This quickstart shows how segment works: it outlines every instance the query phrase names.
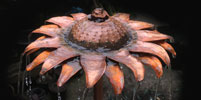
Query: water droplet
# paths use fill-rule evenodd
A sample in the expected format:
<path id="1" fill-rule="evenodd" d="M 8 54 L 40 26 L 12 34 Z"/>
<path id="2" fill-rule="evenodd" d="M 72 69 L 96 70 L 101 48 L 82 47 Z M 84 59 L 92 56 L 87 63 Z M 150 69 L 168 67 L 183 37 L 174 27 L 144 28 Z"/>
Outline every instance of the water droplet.
<path id="1" fill-rule="evenodd" d="M 120 69 L 123 69 L 123 66 L 120 66 Z"/>
<path id="2" fill-rule="evenodd" d="M 32 94 L 31 96 L 32 86 L 31 87 L 32 82 L 31 77 L 29 72 L 28 72 L 25 78 L 25 84 L 27 88 L 26 93 L 27 97 L 28 95 L 29 100 L 32 100 Z"/>
<path id="3" fill-rule="evenodd" d="M 61 100 L 61 95 L 59 91 L 57 94 L 57 96 L 58 100 Z"/>
<path id="4" fill-rule="evenodd" d="M 29 87 L 29 91 L 30 93 L 32 89 L 31 88 L 31 84 Z"/>
<path id="5" fill-rule="evenodd" d="M 43 74 L 41 77 L 42 82 L 43 81 L 45 81 L 45 76 Z"/>
<path id="6" fill-rule="evenodd" d="M 78 90 L 79 91 L 81 91 L 80 87 Z"/>
<path id="7" fill-rule="evenodd" d="M 123 64 L 119 64 L 121 70 L 122 70 L 124 65 Z"/>
<path id="8" fill-rule="evenodd" d="M 31 77 L 29 77 L 29 82 L 28 80 L 30 86 L 32 83 Z"/>
<path id="9" fill-rule="evenodd" d="M 28 88 L 29 83 L 28 82 L 28 77 L 26 75 L 25 79 L 25 83 Z"/>
<path id="10" fill-rule="evenodd" d="M 177 58 L 176 57 L 173 53 L 172 56 L 173 58 Z"/>
<path id="11" fill-rule="evenodd" d="M 57 89 L 57 99 L 60 100 L 61 100 L 61 94 L 58 86 Z"/>
<path id="12" fill-rule="evenodd" d="M 57 65 L 53 67 L 55 68 L 53 69 L 55 69 L 61 65 Z"/>

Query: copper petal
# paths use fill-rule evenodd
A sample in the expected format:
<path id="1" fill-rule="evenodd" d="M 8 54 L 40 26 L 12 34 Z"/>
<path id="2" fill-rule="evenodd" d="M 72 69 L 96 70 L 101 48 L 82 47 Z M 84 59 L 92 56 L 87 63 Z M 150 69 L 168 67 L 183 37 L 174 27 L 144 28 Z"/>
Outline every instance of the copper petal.
<path id="1" fill-rule="evenodd" d="M 41 48 L 34 48 L 36 49 L 32 49 L 26 54 L 29 55 L 34 52 L 40 49 Z M 46 36 L 42 36 L 37 39 L 35 40 L 41 40 L 46 38 Z M 24 51 L 24 53 L 25 53 L 25 52 Z"/>
<path id="2" fill-rule="evenodd" d="M 158 42 L 154 42 L 158 44 L 171 53 L 172 53 L 173 57 L 176 57 L 176 53 L 173 47 L 168 43 L 164 41 L 156 41 Z"/>
<path id="3" fill-rule="evenodd" d="M 124 76 L 122 71 L 119 67 L 119 65 L 115 64 L 117 65 L 113 64 L 109 64 L 108 66 L 107 64 L 106 72 L 105 73 L 106 75 L 109 79 L 114 89 L 116 95 L 117 94 L 121 94 L 122 91 L 124 86 Z"/>
<path id="4" fill-rule="evenodd" d="M 163 34 L 157 31 L 142 30 L 136 30 L 138 38 L 138 40 L 143 41 L 152 41 L 161 40 L 168 39 L 173 40 L 173 37 L 172 37 L 168 35 Z"/>
<path id="5" fill-rule="evenodd" d="M 136 21 L 130 20 L 128 24 L 132 29 L 137 30 L 145 29 L 149 28 L 153 28 L 154 26 L 154 25 L 149 23 L 140 21 Z"/>
<path id="6" fill-rule="evenodd" d="M 170 66 L 170 59 L 167 53 L 164 48 L 156 44 L 147 42 L 137 41 L 135 43 L 134 42 L 130 48 L 129 46 L 129 51 L 136 52 L 141 52 L 148 53 L 156 55 L 162 59 L 167 65 L 168 66 Z"/>
<path id="7" fill-rule="evenodd" d="M 27 64 L 26 70 L 29 71 L 30 71 L 34 68 L 40 64 L 49 56 L 50 52 L 51 51 L 44 51 L 38 55 L 28 66 Z"/>
<path id="8" fill-rule="evenodd" d="M 72 50 L 70 49 L 72 48 L 63 47 L 61 47 L 56 50 L 52 52 L 51 53 L 45 61 L 40 72 L 40 74 L 43 74 L 49 70 L 63 61 L 73 57 L 77 56 L 77 53 Z"/>
<path id="9" fill-rule="evenodd" d="M 71 74 L 73 70 L 73 66 L 69 66 L 68 64 L 63 64 L 62 67 L 62 72 L 61 70 L 60 76 L 57 82 L 57 85 L 60 87 L 69 79 Z"/>
<path id="10" fill-rule="evenodd" d="M 81 67 L 77 59 L 75 62 L 75 60 L 73 61 L 71 61 L 65 64 L 63 64 L 61 73 L 59 78 L 57 82 L 57 85 L 60 87 L 66 82 L 75 74 L 81 69 Z"/>
<path id="11" fill-rule="evenodd" d="M 163 73 L 162 65 L 160 61 L 157 57 L 153 56 L 142 56 L 138 58 L 140 61 L 146 65 L 151 67 L 155 72 L 158 78 L 160 78 Z"/>
<path id="12" fill-rule="evenodd" d="M 60 16 L 58 17 L 53 17 L 45 21 L 50 22 L 56 24 L 63 28 L 65 28 L 69 26 L 71 23 L 72 25 L 73 19 L 72 17 L 64 16 Z"/>
<path id="13" fill-rule="evenodd" d="M 116 61 L 124 64 L 130 68 L 132 70 L 137 81 L 140 81 L 144 79 L 144 68 L 142 63 L 137 59 L 133 56 L 129 54 L 128 50 L 124 50 L 122 49 L 117 52 L 114 52 L 107 55 L 107 57 Z"/>
<path id="14" fill-rule="evenodd" d="M 88 16 L 84 13 L 73 13 L 75 14 L 70 14 L 72 15 L 74 20 L 80 20 L 85 17 Z"/>
<path id="15" fill-rule="evenodd" d="M 162 76 L 163 72 L 163 70 L 161 62 L 158 58 L 153 56 L 152 59 L 153 60 L 154 60 L 158 67 L 156 68 L 160 68 L 155 70 L 160 70 L 160 73 L 156 76 L 159 78 Z"/>
<path id="16" fill-rule="evenodd" d="M 129 19 L 130 15 L 126 13 L 118 13 L 113 16 L 116 17 L 124 21 L 128 22 L 130 18 Z"/>
<path id="17" fill-rule="evenodd" d="M 50 36 L 54 37 L 55 35 L 56 37 L 56 33 L 57 35 L 59 31 L 60 33 L 60 30 L 58 26 L 56 25 L 44 25 L 39 28 L 31 32 L 34 33 L 40 33 Z"/>
<path id="18" fill-rule="evenodd" d="M 89 88 L 93 87 L 100 78 L 101 78 L 105 71 L 106 67 L 105 57 L 101 55 L 92 54 L 90 55 L 81 55 L 81 64 L 85 72 L 86 76 L 86 82 L 87 88 Z"/>
<path id="19" fill-rule="evenodd" d="M 59 44 L 60 42 L 58 37 L 54 37 L 56 38 L 48 38 L 37 40 L 33 42 L 27 46 L 24 52 L 25 53 L 33 49 L 40 48 L 47 48 L 45 47 L 53 48 L 57 48 L 61 45 Z"/>

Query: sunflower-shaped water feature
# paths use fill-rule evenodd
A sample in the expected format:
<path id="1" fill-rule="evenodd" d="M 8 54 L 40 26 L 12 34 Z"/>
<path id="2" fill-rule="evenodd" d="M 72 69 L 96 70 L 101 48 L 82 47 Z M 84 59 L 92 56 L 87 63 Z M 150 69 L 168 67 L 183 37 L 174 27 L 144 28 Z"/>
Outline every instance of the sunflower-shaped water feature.
<path id="1" fill-rule="evenodd" d="M 37 56 L 26 68 L 27 71 L 30 71 L 36 67 L 40 64 L 43 63 L 40 74 L 44 74 L 45 73 L 54 67 L 60 64 L 62 65 L 61 73 L 57 83 L 59 87 L 66 83 L 68 80 L 80 70 L 83 69 L 85 73 L 86 78 L 86 82 L 87 88 L 93 87 L 101 77 L 105 74 L 109 79 L 113 87 L 116 94 L 121 94 L 122 90 L 124 86 L 124 74 L 120 68 L 119 63 L 126 65 L 127 67 L 131 69 L 137 81 L 143 81 L 145 72 L 143 65 L 147 65 L 151 67 L 155 72 L 158 78 L 162 76 L 163 72 L 161 60 L 168 66 L 170 66 L 170 59 L 166 50 L 170 52 L 174 55 L 176 55 L 176 53 L 172 46 L 164 40 L 174 40 L 171 36 L 163 34 L 154 29 L 154 25 L 146 22 L 131 20 L 129 18 L 129 14 L 123 13 L 118 13 L 112 16 L 109 15 L 104 9 L 100 8 L 95 8 L 91 14 L 78 13 L 72 14 L 71 13 L 72 17 L 66 16 L 60 16 L 51 18 L 46 21 L 52 24 L 44 25 L 37 29 L 31 33 L 40 33 L 44 35 L 40 37 L 36 40 L 27 46 L 24 52 L 28 55 L 42 48 L 47 48 Z"/>

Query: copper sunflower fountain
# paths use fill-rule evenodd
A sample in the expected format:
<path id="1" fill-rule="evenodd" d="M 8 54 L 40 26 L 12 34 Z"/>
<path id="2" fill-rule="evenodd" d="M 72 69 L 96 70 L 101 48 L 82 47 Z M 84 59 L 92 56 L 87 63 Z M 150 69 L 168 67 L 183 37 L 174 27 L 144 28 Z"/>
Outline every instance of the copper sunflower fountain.
<path id="1" fill-rule="evenodd" d="M 160 78 L 163 73 L 162 65 L 160 59 L 168 66 L 170 66 L 170 59 L 166 50 L 171 52 L 175 57 L 176 53 L 172 46 L 165 41 L 166 39 L 173 40 L 172 37 L 161 33 L 154 29 L 154 25 L 146 22 L 131 20 L 129 18 L 129 14 L 123 13 L 118 13 L 112 16 L 109 15 L 104 9 L 100 8 L 95 8 L 91 14 L 78 13 L 72 14 L 71 13 L 72 17 L 66 16 L 60 16 L 51 18 L 46 21 L 53 24 L 44 25 L 37 29 L 31 33 L 40 33 L 45 35 L 40 37 L 39 38 L 27 46 L 24 52 L 28 55 L 42 48 L 47 48 L 37 56 L 26 68 L 27 71 L 30 71 L 34 68 L 43 63 L 40 74 L 44 74 L 45 73 L 57 65 L 62 64 L 62 70 L 59 78 L 56 84 L 60 87 L 64 84 L 74 75 L 80 70 L 83 69 L 85 73 L 86 77 L 86 82 L 87 88 L 93 87 L 101 77 L 105 74 L 109 79 L 113 87 L 116 94 L 121 94 L 122 90 L 124 86 L 124 75 L 122 71 L 119 66 L 119 62 L 125 65 L 131 69 L 137 81 L 143 81 L 145 72 L 143 65 L 147 65 L 151 67 L 155 72 L 157 77 Z"/>

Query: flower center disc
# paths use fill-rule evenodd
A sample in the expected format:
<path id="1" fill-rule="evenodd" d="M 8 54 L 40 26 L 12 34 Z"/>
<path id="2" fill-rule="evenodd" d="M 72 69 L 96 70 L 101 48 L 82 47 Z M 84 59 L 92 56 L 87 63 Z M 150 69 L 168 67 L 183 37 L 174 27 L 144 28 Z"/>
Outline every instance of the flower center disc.
<path id="1" fill-rule="evenodd" d="M 101 16 L 97 14 L 93 16 L 93 12 L 92 15 L 90 15 L 76 22 L 73 26 L 71 30 L 71 31 L 67 37 L 70 41 L 71 43 L 69 44 L 73 47 L 80 49 L 94 50 L 100 52 L 113 50 L 117 50 L 121 48 L 126 45 L 129 40 L 130 36 L 127 35 L 129 35 L 126 27 L 121 23 L 117 20 L 111 17 L 102 15 Z M 95 16 L 97 15 L 98 17 Z"/>

